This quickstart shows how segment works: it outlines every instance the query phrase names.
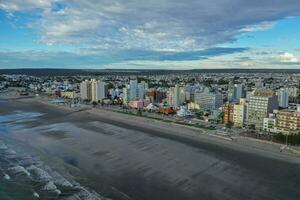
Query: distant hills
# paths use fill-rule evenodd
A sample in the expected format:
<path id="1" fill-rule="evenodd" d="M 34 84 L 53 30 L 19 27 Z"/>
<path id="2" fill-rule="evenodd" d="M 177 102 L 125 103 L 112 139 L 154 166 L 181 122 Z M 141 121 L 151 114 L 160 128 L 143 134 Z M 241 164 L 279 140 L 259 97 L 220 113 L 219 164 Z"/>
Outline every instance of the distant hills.
<path id="1" fill-rule="evenodd" d="M 286 74 L 300 73 L 300 69 L 205 69 L 183 70 L 165 70 L 133 69 L 51 69 L 35 69 L 0 69 L 0 74 L 15 74 L 22 75 L 45 76 L 66 76 L 87 75 L 85 76 L 92 75 L 151 75 L 168 74 L 173 73 L 171 74 L 194 73 L 288 73 Z"/>

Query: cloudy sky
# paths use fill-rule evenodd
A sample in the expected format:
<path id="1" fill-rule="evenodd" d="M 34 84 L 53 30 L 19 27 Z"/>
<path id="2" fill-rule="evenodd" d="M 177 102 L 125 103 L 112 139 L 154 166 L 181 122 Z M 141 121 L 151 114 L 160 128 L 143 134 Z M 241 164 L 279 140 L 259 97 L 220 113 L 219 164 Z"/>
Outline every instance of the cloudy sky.
<path id="1" fill-rule="evenodd" d="M 300 68 L 300 5 L 299 0 L 181 0 L 176 0 L 0 0 L 0 68 L 101 68 L 186 69 L 219 68 Z"/>

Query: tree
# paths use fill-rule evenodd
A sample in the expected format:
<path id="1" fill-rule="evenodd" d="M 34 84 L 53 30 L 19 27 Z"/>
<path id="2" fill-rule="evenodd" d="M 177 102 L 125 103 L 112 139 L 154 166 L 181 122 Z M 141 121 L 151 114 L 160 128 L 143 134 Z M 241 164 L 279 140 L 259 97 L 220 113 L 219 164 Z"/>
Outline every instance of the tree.
<path id="1" fill-rule="evenodd" d="M 221 112 L 218 116 L 217 119 L 218 124 L 219 123 L 223 123 L 224 113 L 225 112 Z"/>
<path id="2" fill-rule="evenodd" d="M 93 107 L 95 107 L 99 104 L 95 101 L 92 102 Z"/>
<path id="3" fill-rule="evenodd" d="M 255 130 L 255 125 L 253 124 L 251 124 L 248 126 L 250 130 Z"/>
<path id="4" fill-rule="evenodd" d="M 109 88 L 107 89 L 114 89 L 115 88 L 113 83 L 111 82 L 109 82 L 107 87 Z"/>
<path id="5" fill-rule="evenodd" d="M 202 120 L 203 118 L 204 120 L 203 113 L 204 112 L 199 111 L 201 112 L 197 112 L 196 115 L 197 118 Z"/>

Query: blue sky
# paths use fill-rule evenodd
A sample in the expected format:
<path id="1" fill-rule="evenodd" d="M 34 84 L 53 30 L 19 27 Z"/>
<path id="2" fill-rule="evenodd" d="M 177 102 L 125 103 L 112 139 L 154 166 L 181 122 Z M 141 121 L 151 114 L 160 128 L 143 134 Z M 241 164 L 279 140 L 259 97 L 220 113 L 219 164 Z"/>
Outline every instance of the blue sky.
<path id="1" fill-rule="evenodd" d="M 155 0 L 149 1 L 137 0 L 18 0 L 0 0 L 0 68 L 129 68 L 160 69 L 186 69 L 219 68 L 300 68 L 300 5 L 298 0 L 254 0 L 250 1 L 234 0 L 188 0 L 184 1 L 166 0 Z"/>

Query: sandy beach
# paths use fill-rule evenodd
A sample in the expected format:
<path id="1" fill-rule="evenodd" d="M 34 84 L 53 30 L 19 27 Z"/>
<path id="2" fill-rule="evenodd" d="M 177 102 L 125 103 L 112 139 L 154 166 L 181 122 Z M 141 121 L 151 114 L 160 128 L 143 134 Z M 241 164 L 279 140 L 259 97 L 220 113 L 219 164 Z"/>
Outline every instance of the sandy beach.
<path id="1" fill-rule="evenodd" d="M 76 180 L 82 185 L 100 194 L 113 199 L 156 200 L 172 200 L 183 199 L 187 200 L 210 199 L 299 199 L 300 173 L 300 158 L 288 152 L 279 152 L 278 145 L 265 144 L 241 138 L 231 141 L 205 135 L 207 130 L 197 130 L 157 121 L 103 110 L 87 109 L 75 110 L 48 105 L 33 98 L 23 98 L 25 99 L 0 100 L 0 114 L 2 118 L 0 132 L 0 139 L 19 148 L 39 156 L 41 160 L 68 178 Z M 38 115 L 15 120 L 20 114 L 33 113 Z"/>

